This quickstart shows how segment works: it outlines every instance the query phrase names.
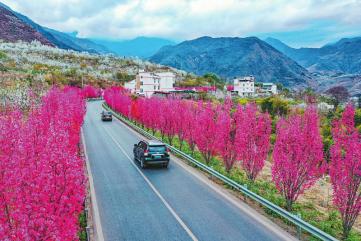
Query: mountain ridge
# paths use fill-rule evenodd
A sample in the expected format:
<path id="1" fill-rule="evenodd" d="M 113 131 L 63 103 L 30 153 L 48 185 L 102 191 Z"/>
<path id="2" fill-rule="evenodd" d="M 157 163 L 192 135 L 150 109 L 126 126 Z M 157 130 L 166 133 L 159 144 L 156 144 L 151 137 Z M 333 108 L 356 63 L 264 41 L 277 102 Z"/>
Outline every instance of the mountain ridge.
<path id="1" fill-rule="evenodd" d="M 28 32 L 33 31 L 39 38 L 22 38 L 20 34 L 16 35 L 13 34 L 12 38 L 6 37 L 6 36 L 3 30 L 0 34 L 0 38 L 5 40 L 15 42 L 13 41 L 22 40 L 26 42 L 29 42 L 33 40 L 37 40 L 42 43 L 45 44 L 58 47 L 62 49 L 68 49 L 78 51 L 83 51 L 93 53 L 106 53 L 107 51 L 105 47 L 99 45 L 94 43 L 87 39 L 82 39 L 71 36 L 56 30 L 44 27 L 36 23 L 32 20 L 26 16 L 13 10 L 6 5 L 0 2 L 0 16 L 4 21 L 4 16 L 9 15 L 10 12 L 13 17 L 12 21 L 8 20 L 3 22 L 1 29 L 5 29 L 9 28 L 14 29 L 12 25 L 15 21 L 22 26 L 23 29 L 27 29 Z"/>
<path id="2" fill-rule="evenodd" d="M 361 37 L 355 37 L 353 38 L 343 38 L 336 42 L 327 44 L 319 48 L 293 48 L 285 44 L 278 39 L 268 38 L 265 41 L 269 44 L 300 64 L 311 72 L 318 72 L 318 73 L 331 75 L 338 74 L 361 74 Z"/>
<path id="3" fill-rule="evenodd" d="M 35 40 L 40 42 L 45 45 L 54 46 L 53 44 L 38 31 L 25 23 L 20 19 L 11 11 L 7 8 L 3 7 L 3 5 L 0 5 L 0 27 L 1 31 L 0 34 L 0 38 L 6 41 L 14 42 L 19 40 L 27 42 L 35 41 Z"/>
<path id="4" fill-rule="evenodd" d="M 311 78 L 307 70 L 288 57 L 265 42 L 256 37 L 248 37 L 244 38 L 234 37 L 227 37 L 213 38 L 208 36 L 204 36 L 196 39 L 184 41 L 176 45 L 163 47 L 154 55 L 148 60 L 161 64 L 170 66 L 197 74 L 202 75 L 208 72 L 212 72 L 224 78 L 230 79 L 237 76 L 252 75 L 256 77 L 257 81 L 264 82 L 279 82 L 287 86 L 304 86 Z"/>

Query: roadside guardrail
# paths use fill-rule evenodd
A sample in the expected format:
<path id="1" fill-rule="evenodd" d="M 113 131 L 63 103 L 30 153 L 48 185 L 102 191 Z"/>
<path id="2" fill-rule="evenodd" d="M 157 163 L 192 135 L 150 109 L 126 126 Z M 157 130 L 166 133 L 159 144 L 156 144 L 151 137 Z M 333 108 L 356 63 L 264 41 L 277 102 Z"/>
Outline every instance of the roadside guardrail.
<path id="1" fill-rule="evenodd" d="M 192 157 L 187 154 L 168 144 L 166 144 L 169 149 L 186 160 L 194 164 L 199 168 L 222 181 L 237 190 L 243 193 L 243 194 L 284 218 L 292 223 L 297 227 L 307 232 L 317 238 L 327 241 L 337 241 L 337 239 L 305 221 L 297 215 L 291 213 L 269 201 L 265 199 L 259 195 L 247 189 L 247 186 L 240 184 L 216 171 L 208 166 L 198 161 Z M 112 112 L 114 116 L 122 121 L 135 130 L 148 138 L 161 141 L 161 140 L 139 127 L 137 126 L 128 119 L 120 114 L 114 111 L 103 102 L 103 107 L 108 110 Z M 300 239 L 300 233 L 298 238 Z"/>

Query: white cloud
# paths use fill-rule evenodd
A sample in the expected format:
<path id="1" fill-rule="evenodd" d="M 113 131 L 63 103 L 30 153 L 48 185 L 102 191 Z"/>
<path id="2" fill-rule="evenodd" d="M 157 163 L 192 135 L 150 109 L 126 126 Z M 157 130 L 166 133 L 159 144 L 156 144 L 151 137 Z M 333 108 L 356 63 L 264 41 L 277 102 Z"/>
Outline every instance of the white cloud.
<path id="1" fill-rule="evenodd" d="M 186 0 L 126 0 L 122 1 L 110 0 L 42 0 L 33 1 L 21 0 L 4 0 L 3 2 L 21 13 L 26 15 L 42 25 L 64 31 L 72 31 L 77 30 L 82 37 L 89 37 L 130 38 L 138 36 L 157 36 L 178 39 L 188 39 L 205 35 L 212 36 L 246 36 L 250 34 L 293 31 L 305 29 L 320 21 L 326 21 L 339 27 L 334 31 L 349 32 L 353 29 L 357 32 L 361 23 L 361 1 L 351 0 L 296 0 L 292 1 L 286 0 L 276 0 L 272 1 L 266 0 Z M 344 25 L 348 29 L 339 29 Z"/>

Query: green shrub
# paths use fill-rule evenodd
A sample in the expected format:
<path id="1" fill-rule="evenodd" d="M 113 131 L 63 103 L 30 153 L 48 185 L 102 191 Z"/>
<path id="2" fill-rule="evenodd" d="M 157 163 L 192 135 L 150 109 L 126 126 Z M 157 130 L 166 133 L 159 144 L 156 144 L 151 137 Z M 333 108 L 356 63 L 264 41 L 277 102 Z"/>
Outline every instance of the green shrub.
<path id="1" fill-rule="evenodd" d="M 283 116 L 288 114 L 290 110 L 289 102 L 280 98 L 280 97 L 275 96 L 273 97 L 269 97 L 262 100 L 261 104 L 261 108 L 263 112 L 267 112 L 266 111 L 272 116 L 279 115 Z"/>
<path id="2" fill-rule="evenodd" d="M 357 109 L 355 113 L 355 124 L 356 126 L 360 126 L 361 124 L 361 109 Z"/>
<path id="3" fill-rule="evenodd" d="M 87 241 L 87 235 L 86 231 L 87 223 L 85 212 L 83 211 L 84 212 L 80 213 L 79 218 L 78 217 L 80 229 L 78 233 L 79 240 L 82 241 Z"/>
<path id="4" fill-rule="evenodd" d="M 5 59 L 7 58 L 6 52 L 5 54 L 3 51 L 0 51 L 0 60 Z"/>

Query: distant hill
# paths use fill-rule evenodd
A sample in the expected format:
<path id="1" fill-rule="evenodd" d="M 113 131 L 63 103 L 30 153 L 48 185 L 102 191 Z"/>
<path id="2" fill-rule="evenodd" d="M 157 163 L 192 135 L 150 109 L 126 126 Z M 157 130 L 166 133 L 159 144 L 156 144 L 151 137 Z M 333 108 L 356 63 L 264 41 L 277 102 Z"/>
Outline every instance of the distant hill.
<path id="1" fill-rule="evenodd" d="M 30 42 L 34 40 L 37 40 L 42 43 L 45 44 L 58 47 L 64 49 L 69 49 L 79 51 L 84 51 L 94 53 L 105 53 L 109 52 L 105 47 L 95 43 L 87 39 L 78 38 L 65 33 L 44 27 L 36 23 L 29 18 L 19 13 L 12 10 L 7 6 L 0 2 L 0 19 L 1 23 L 0 28 L 1 30 L 0 35 L 0 39 L 13 42 L 20 40 L 27 42 Z"/>
<path id="2" fill-rule="evenodd" d="M 265 41 L 307 69 L 312 75 L 315 81 L 310 85 L 319 91 L 325 91 L 330 88 L 336 86 L 343 86 L 347 88 L 351 95 L 356 95 L 361 93 L 361 37 L 357 37 L 353 38 L 344 38 L 334 43 L 330 43 L 320 48 L 298 48 L 298 49 L 290 47 L 279 40 L 271 38 L 267 38 Z"/>
<path id="3" fill-rule="evenodd" d="M 101 54 L 110 53 L 110 52 L 105 46 L 95 43 L 89 39 L 76 37 L 76 35 L 65 33 L 44 27 L 44 30 L 51 34 L 55 39 L 63 45 L 69 46 L 69 48 L 77 51 L 84 51 L 92 53 L 99 53 Z M 64 49 L 68 49 L 68 48 L 64 48 Z"/>
<path id="4" fill-rule="evenodd" d="M 0 39 L 14 42 L 18 40 L 29 42 L 37 40 L 44 44 L 58 47 L 62 49 L 68 49 L 78 51 L 83 51 L 93 53 L 98 53 L 102 54 L 107 53 L 112 53 L 121 56 L 136 56 L 140 58 L 147 58 L 151 56 L 163 46 L 176 44 L 174 42 L 169 40 L 160 38 L 140 37 L 130 40 L 110 40 L 96 39 L 78 38 L 76 32 L 72 33 L 65 33 L 39 25 L 29 18 L 13 10 L 4 4 L 0 2 L 0 10 L 1 30 L 5 30 L 0 32 Z M 13 16 L 10 20 L 9 16 Z"/>
<path id="5" fill-rule="evenodd" d="M 318 72 L 324 74 L 334 75 L 347 74 L 361 74 L 361 40 L 360 36 L 355 38 L 344 38 L 335 43 L 331 43 L 319 48 L 292 48 L 281 42 L 280 40 L 269 38 L 264 40 L 278 50 L 294 60 L 307 69 L 312 72 Z"/>
<path id="6" fill-rule="evenodd" d="M 144 37 L 139 37 L 129 40 L 112 40 L 96 39 L 92 39 L 93 42 L 100 44 L 104 46 L 112 52 L 120 56 L 136 56 L 140 58 L 147 58 L 151 56 L 157 52 L 161 47 L 168 45 L 174 45 L 175 42 L 165 39 L 160 38 Z"/>
<path id="7" fill-rule="evenodd" d="M 25 22 L 14 14 L 7 8 L 0 6 L 0 38 L 6 41 L 13 42 L 20 40 L 26 42 L 30 42 L 36 40 L 46 45 L 53 46 L 55 45 L 50 41 L 38 31 L 30 26 Z"/>
<path id="8" fill-rule="evenodd" d="M 228 79 L 238 76 L 250 75 L 254 75 L 258 81 L 265 82 L 278 82 L 290 87 L 304 86 L 311 78 L 307 70 L 288 57 L 265 42 L 255 37 L 239 38 L 220 38 L 203 37 L 183 42 L 174 46 L 166 46 L 162 48 L 149 59 L 153 62 L 171 66 L 180 69 L 202 75 L 206 73 L 211 72 Z"/>

